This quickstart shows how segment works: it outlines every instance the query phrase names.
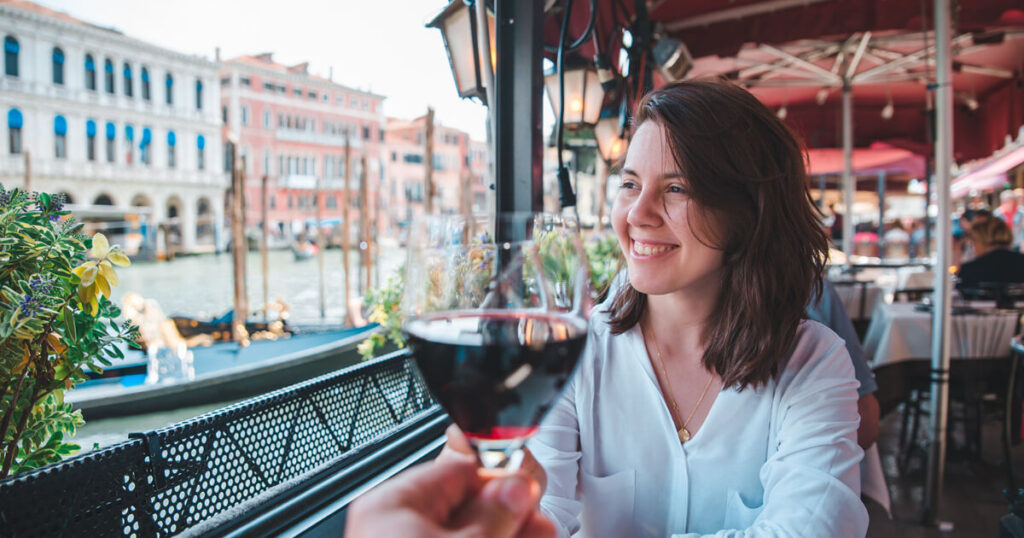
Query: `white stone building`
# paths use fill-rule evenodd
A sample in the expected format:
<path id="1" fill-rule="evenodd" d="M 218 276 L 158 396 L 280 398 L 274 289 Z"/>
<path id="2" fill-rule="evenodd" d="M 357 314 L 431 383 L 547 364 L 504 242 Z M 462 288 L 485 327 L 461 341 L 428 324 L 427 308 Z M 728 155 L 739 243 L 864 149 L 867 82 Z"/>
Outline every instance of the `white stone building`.
<path id="1" fill-rule="evenodd" d="M 0 38 L 5 43 L 0 79 L 0 183 L 7 187 L 24 187 L 28 162 L 32 190 L 67 194 L 73 211 L 81 218 L 99 223 L 92 228 L 105 229 L 130 250 L 137 244 L 148 253 L 211 251 L 227 241 L 222 230 L 224 199 L 229 180 L 222 163 L 220 100 L 217 64 L 205 58 L 178 53 L 22 0 L 0 0 Z"/>

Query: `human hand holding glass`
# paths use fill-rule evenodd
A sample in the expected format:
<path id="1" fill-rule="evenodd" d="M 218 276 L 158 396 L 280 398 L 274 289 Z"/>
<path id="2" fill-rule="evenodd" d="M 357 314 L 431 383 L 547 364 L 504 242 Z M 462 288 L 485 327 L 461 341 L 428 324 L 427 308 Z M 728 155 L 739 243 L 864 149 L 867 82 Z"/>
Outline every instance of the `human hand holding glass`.
<path id="1" fill-rule="evenodd" d="M 533 433 L 571 375 L 585 343 L 590 303 L 587 263 L 575 219 L 547 213 L 518 213 L 493 216 L 471 215 L 434 216 L 419 218 L 411 229 L 403 306 L 404 322 L 403 329 L 425 383 L 467 437 L 483 467 L 516 470 L 522 462 L 522 444 Z"/>

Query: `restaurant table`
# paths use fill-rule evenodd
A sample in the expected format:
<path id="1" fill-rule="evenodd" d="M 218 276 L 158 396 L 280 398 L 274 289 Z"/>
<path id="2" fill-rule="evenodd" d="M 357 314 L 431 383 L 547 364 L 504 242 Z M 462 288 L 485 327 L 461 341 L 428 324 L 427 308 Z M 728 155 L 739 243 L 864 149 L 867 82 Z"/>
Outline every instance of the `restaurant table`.
<path id="1" fill-rule="evenodd" d="M 919 310 L 916 303 L 889 303 L 879 302 L 873 310 L 872 319 L 863 342 L 864 350 L 873 367 L 909 359 L 925 359 L 931 357 L 932 312 Z M 1009 342 L 1017 327 L 1018 312 L 979 309 L 974 312 L 955 313 L 951 317 L 950 356 L 954 358 L 976 358 L 1009 356 L 1010 350 Z"/>
<path id="2" fill-rule="evenodd" d="M 884 292 L 883 287 L 873 282 L 861 281 L 838 280 L 833 282 L 837 293 L 845 309 L 851 320 L 861 320 L 869 318 L 877 304 L 883 302 Z"/>

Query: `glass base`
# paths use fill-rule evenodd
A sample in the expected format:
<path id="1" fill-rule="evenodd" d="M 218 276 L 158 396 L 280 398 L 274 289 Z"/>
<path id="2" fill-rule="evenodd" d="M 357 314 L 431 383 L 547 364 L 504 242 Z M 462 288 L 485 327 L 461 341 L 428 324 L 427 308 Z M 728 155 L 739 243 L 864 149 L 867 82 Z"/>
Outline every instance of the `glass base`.
<path id="1" fill-rule="evenodd" d="M 523 450 L 525 439 L 503 440 L 483 440 L 471 439 L 471 443 L 476 450 L 478 460 L 483 468 L 513 473 L 519 470 L 524 459 L 525 454 Z"/>

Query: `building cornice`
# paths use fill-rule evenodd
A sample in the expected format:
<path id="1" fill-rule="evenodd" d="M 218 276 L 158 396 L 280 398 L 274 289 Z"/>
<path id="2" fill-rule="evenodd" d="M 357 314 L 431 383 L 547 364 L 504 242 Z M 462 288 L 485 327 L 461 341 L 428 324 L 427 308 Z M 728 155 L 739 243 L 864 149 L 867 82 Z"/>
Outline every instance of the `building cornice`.
<path id="1" fill-rule="evenodd" d="M 0 18 L 9 17 L 15 19 L 19 18 L 24 21 L 51 26 L 60 33 L 77 33 L 85 37 L 108 41 L 113 41 L 128 49 L 139 50 L 196 66 L 216 71 L 218 67 L 217 63 L 203 56 L 187 54 L 163 47 L 132 37 L 113 29 L 101 27 L 84 22 L 78 24 L 35 13 L 30 12 L 8 5 L 0 4 Z"/>
<path id="2" fill-rule="evenodd" d="M 378 99 L 382 102 L 388 97 L 383 95 L 350 87 L 339 83 L 314 77 L 310 75 L 287 72 L 283 72 L 253 64 L 234 60 L 227 60 L 222 63 L 222 76 L 226 74 L 223 70 L 237 68 L 240 73 L 256 74 L 266 77 L 270 77 L 300 84 L 309 87 L 317 86 L 321 88 L 328 88 L 334 91 L 340 91 Z"/>

